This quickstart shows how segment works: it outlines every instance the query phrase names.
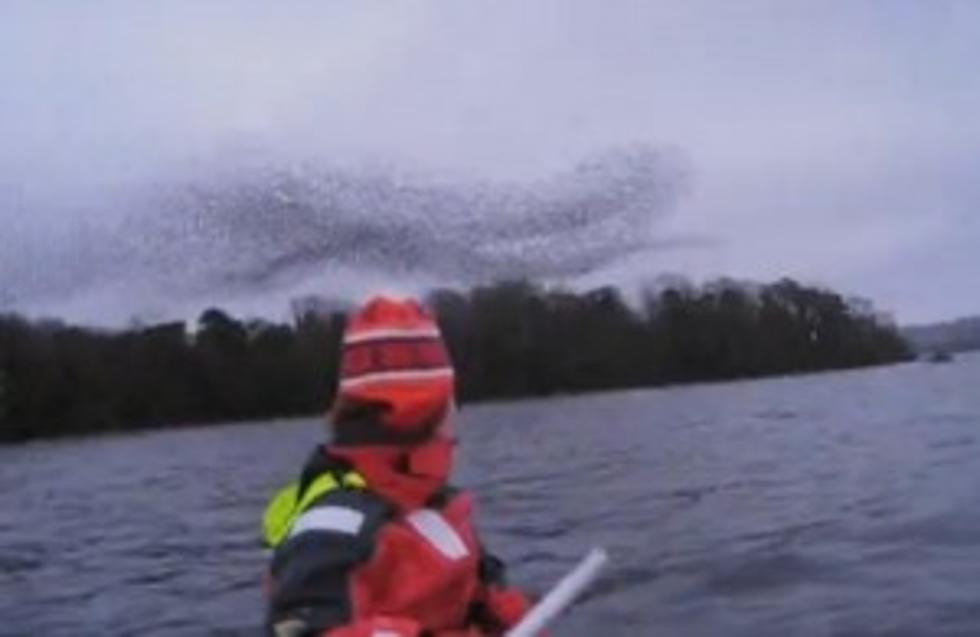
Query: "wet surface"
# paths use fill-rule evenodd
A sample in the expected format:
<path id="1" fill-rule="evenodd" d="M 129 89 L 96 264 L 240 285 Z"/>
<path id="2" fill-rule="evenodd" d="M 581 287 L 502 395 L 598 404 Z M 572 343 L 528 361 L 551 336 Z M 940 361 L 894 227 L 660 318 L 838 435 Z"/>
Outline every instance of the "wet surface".
<path id="1" fill-rule="evenodd" d="M 600 582 L 561 623 L 560 635 L 980 635 L 980 406 L 980 356 L 964 356 L 947 366 L 913 364 L 871 370 L 748 382 L 602 394 L 468 408 L 463 411 L 463 455 L 457 481 L 477 491 L 485 540 L 512 564 L 512 579 L 535 589 L 545 589 L 593 545 L 607 546 L 614 560 Z M 315 420 L 230 426 L 34 444 L 0 449 L 0 635 L 257 635 L 262 613 L 260 579 L 264 557 L 258 541 L 258 518 L 268 495 L 295 472 L 323 431 Z"/>

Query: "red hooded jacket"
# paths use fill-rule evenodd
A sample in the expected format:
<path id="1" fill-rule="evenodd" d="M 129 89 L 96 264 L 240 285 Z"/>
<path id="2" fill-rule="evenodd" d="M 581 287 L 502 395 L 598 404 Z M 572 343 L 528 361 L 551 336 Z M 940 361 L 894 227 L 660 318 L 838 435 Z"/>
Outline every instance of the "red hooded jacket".
<path id="1" fill-rule="evenodd" d="M 367 487 L 334 489 L 313 502 L 295 521 L 287 537 L 275 549 L 269 573 L 267 626 L 270 635 L 294 637 L 469 637 L 501 635 L 519 620 L 529 606 L 524 595 L 506 585 L 502 563 L 483 549 L 472 522 L 472 499 L 469 494 L 447 486 L 434 493 L 422 507 L 407 508 L 372 490 L 369 476 Z M 340 476 L 356 468 L 350 460 L 321 447 L 307 463 L 300 481 L 300 492 L 317 477 L 327 472 Z"/>

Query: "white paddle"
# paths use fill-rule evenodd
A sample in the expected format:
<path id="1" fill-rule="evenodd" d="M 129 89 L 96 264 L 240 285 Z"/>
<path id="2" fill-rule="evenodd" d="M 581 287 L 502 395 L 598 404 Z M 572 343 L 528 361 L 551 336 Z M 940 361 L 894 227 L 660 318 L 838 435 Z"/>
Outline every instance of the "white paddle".
<path id="1" fill-rule="evenodd" d="M 575 600 L 596 578 L 599 572 L 608 561 L 608 554 L 601 548 L 595 548 L 546 595 L 534 606 L 516 626 L 506 633 L 506 637 L 534 637 L 572 604 Z"/>

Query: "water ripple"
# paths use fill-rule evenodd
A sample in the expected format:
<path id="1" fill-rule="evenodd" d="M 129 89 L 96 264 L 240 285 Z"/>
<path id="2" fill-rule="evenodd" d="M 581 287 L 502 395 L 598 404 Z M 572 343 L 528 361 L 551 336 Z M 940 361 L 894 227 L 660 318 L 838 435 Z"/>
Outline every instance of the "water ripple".
<path id="1" fill-rule="evenodd" d="M 614 562 L 555 631 L 563 637 L 591 637 L 595 634 L 715 636 L 794 635 L 980 635 L 980 607 L 976 595 L 976 555 L 980 547 L 980 478 L 977 474 L 980 393 L 974 390 L 980 358 L 962 357 L 941 385 L 924 366 L 651 391 L 634 391 L 477 407 L 464 411 L 462 479 L 477 492 L 479 520 L 486 544 L 510 562 L 512 580 L 540 592 L 566 572 L 591 545 L 607 546 Z M 253 426 L 187 430 L 0 449 L 0 476 L 6 488 L 0 507 L 0 635 L 59 637 L 133 635 L 156 637 L 257 635 L 262 613 L 260 582 L 265 558 L 258 542 L 258 520 L 266 498 L 296 471 L 321 425 L 310 420 Z"/>

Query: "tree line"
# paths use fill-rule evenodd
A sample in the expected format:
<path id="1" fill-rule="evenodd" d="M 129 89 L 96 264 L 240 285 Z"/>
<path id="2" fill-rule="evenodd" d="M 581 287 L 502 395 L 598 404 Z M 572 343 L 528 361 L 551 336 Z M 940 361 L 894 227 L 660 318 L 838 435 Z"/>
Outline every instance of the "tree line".
<path id="1" fill-rule="evenodd" d="M 684 284 L 645 294 L 639 304 L 628 304 L 616 288 L 607 287 L 580 294 L 521 282 L 505 282 L 466 291 L 436 290 L 426 299 L 437 315 L 458 372 L 460 400 L 473 401 L 762 376 L 883 364 L 910 358 L 910 349 L 893 325 L 876 315 L 868 302 L 849 301 L 831 291 L 808 287 L 787 279 L 768 285 L 740 285 L 721 280 L 698 287 Z M 324 410 L 333 397 L 344 312 L 297 311 L 291 324 L 237 319 L 218 309 L 207 309 L 190 330 L 182 321 L 120 331 L 95 330 L 48 321 L 30 322 L 14 315 L 0 316 L 0 440 L 9 441 L 110 430 L 129 430 L 186 424 L 305 415 Z"/>

